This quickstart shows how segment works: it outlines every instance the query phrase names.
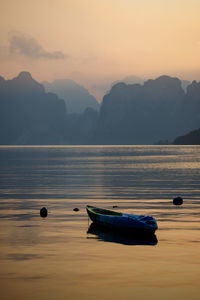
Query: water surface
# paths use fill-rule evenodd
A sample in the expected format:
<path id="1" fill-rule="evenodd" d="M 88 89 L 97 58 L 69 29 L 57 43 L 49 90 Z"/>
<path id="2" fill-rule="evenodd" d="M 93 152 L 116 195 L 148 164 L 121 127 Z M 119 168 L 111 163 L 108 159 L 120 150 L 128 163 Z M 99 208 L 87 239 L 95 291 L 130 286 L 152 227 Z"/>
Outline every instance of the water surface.
<path id="1" fill-rule="evenodd" d="M 88 146 L 61 147 L 57 146 L 33 147 L 2 147 L 0 149 L 0 277 L 1 299 L 28 299 L 32 300 L 43 299 L 73 299 L 134 299 L 138 300 L 149 299 L 189 299 L 193 300 L 200 299 L 200 233 L 200 196 L 200 146 L 108 146 L 104 147 Z M 148 214 L 156 218 L 159 227 L 154 240 L 144 239 L 132 236 L 127 238 L 109 233 L 92 230 L 84 208 L 88 204 L 111 209 L 116 206 L 115 210 L 129 213 Z M 179 207 L 172 205 L 172 199 L 176 196 L 183 196 L 184 204 Z M 39 211 L 42 206 L 47 206 L 49 214 L 45 220 L 40 217 Z M 72 210 L 76 207 L 80 208 L 79 213 Z"/>

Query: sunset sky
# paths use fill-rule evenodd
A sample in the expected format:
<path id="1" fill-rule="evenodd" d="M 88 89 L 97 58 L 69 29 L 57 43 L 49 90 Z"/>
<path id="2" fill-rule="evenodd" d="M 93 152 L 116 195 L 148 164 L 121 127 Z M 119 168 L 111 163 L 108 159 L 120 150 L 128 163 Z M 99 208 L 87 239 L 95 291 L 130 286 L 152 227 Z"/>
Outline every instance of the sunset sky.
<path id="1" fill-rule="evenodd" d="M 165 74 L 191 80 L 193 79 L 200 80 L 200 0 L 54 0 L 1 0 L 0 8 L 0 33 L 1 37 L 0 54 L 0 75 L 8 79 L 14 77 L 22 70 L 29 71 L 37 81 L 47 80 L 51 81 L 57 78 L 70 78 L 86 86 L 95 96 L 99 96 L 108 84 L 116 80 L 132 75 L 144 78 L 154 77 Z"/>

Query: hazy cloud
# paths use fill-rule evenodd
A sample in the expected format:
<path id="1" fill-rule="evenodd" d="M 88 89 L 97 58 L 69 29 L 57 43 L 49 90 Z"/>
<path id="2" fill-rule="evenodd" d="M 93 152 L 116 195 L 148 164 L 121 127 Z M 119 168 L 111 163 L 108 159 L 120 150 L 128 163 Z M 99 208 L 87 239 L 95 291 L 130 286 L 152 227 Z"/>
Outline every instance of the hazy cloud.
<path id="1" fill-rule="evenodd" d="M 29 37 L 26 36 L 21 33 L 12 33 L 9 39 L 9 50 L 11 54 L 17 54 L 25 56 L 34 59 L 43 59 L 41 58 L 48 59 L 64 59 L 68 57 L 67 55 L 60 51 L 50 52 L 45 50 L 36 39 Z"/>

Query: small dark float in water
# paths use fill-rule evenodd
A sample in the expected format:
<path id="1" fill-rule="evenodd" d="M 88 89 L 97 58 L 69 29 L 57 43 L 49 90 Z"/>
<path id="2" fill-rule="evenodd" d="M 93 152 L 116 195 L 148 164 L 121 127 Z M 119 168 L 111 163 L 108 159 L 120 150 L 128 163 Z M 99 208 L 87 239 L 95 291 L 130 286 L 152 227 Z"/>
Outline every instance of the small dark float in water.
<path id="1" fill-rule="evenodd" d="M 74 208 L 73 211 L 78 212 L 79 210 L 79 208 Z"/>
<path id="2" fill-rule="evenodd" d="M 47 217 L 48 213 L 48 212 L 47 208 L 43 207 L 40 209 L 40 216 L 44 218 Z"/>
<path id="3" fill-rule="evenodd" d="M 180 197 L 175 197 L 173 200 L 173 204 L 176 205 L 182 205 L 183 203 L 183 199 Z"/>

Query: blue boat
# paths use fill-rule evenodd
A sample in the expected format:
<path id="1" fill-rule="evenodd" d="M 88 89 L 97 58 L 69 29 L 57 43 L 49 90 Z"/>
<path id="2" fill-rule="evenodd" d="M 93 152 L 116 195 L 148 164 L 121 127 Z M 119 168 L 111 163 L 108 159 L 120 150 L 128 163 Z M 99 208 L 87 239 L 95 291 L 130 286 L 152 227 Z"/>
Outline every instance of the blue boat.
<path id="1" fill-rule="evenodd" d="M 149 216 L 130 214 L 123 213 L 109 210 L 87 205 L 86 208 L 88 215 L 92 221 L 96 224 L 106 227 L 119 230 L 126 231 L 130 231 L 130 230 L 143 232 L 144 233 L 151 233 L 153 234 L 157 229 L 158 228 L 156 220 L 153 217 Z"/>

